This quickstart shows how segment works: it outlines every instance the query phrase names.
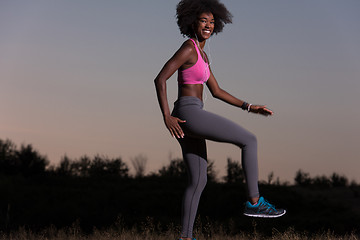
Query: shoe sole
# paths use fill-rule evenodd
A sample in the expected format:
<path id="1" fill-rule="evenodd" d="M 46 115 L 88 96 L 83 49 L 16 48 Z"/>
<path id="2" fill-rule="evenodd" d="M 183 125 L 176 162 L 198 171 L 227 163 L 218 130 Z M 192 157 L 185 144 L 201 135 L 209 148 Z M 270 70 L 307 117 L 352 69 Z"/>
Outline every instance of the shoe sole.
<path id="1" fill-rule="evenodd" d="M 246 216 L 251 217 L 266 218 L 275 218 L 280 217 L 286 214 L 286 210 L 284 210 L 285 211 L 281 214 L 279 215 L 266 215 L 252 214 L 242 213 Z"/>

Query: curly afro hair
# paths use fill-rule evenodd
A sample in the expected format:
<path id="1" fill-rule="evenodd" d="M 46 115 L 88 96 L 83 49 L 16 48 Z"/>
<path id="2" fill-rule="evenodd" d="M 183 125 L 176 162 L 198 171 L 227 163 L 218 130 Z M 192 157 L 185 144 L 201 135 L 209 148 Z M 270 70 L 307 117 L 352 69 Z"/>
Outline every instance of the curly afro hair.
<path id="1" fill-rule="evenodd" d="M 196 22 L 198 16 L 203 13 L 209 13 L 209 12 L 213 14 L 215 20 L 215 24 L 213 32 L 217 34 L 223 30 L 225 24 L 232 23 L 232 17 L 231 13 L 227 10 L 225 6 L 217 0 L 181 0 L 178 4 L 176 9 L 177 23 L 179 27 L 181 34 L 190 38 L 194 36 L 192 25 Z"/>

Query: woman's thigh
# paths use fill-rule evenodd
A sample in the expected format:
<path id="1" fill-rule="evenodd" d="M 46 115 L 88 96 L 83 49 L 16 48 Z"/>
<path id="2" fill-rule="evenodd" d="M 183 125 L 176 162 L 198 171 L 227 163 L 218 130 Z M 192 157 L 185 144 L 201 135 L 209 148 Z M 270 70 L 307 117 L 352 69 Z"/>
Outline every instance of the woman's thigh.
<path id="1" fill-rule="evenodd" d="M 181 125 L 183 128 L 185 133 L 192 137 L 198 138 L 202 138 L 220 142 L 226 142 L 235 144 L 241 147 L 248 144 L 249 142 L 256 141 L 256 136 L 244 128 L 230 120 L 223 117 L 207 111 L 200 109 L 193 108 L 189 108 L 188 111 L 184 111 L 181 115 L 182 119 L 187 121 Z"/>

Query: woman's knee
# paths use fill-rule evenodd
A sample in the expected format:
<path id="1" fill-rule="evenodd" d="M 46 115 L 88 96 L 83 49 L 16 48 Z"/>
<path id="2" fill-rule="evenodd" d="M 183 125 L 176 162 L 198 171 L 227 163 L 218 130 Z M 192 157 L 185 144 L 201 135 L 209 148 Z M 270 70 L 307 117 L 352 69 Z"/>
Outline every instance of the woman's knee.
<path id="1" fill-rule="evenodd" d="M 245 135 L 242 135 L 240 140 L 239 141 L 238 146 L 242 148 L 247 147 L 257 147 L 257 139 L 256 135 L 253 134 L 249 132 Z"/>
<path id="2" fill-rule="evenodd" d="M 189 185 L 190 185 L 195 188 L 199 191 L 202 191 L 205 187 L 207 183 L 207 174 L 200 174 L 197 176 L 193 176 L 189 179 L 191 179 L 189 183 Z"/>
<path id="3" fill-rule="evenodd" d="M 248 137 L 249 140 L 248 141 L 253 144 L 257 144 L 257 139 L 256 135 L 255 135 L 252 133 L 250 133 Z"/>

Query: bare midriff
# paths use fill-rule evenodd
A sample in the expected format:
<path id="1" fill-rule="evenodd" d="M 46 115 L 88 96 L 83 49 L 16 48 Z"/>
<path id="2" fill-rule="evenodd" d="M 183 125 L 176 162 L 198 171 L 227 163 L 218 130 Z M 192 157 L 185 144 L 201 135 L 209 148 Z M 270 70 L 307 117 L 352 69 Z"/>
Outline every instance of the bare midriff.
<path id="1" fill-rule="evenodd" d="M 178 90 L 178 98 L 184 96 L 191 96 L 199 98 L 201 100 L 202 100 L 203 86 L 203 84 L 181 84 L 183 85 L 179 85 Z"/>

